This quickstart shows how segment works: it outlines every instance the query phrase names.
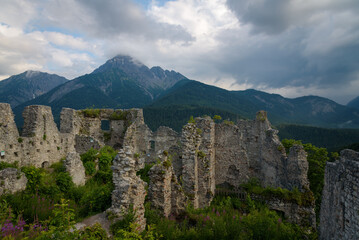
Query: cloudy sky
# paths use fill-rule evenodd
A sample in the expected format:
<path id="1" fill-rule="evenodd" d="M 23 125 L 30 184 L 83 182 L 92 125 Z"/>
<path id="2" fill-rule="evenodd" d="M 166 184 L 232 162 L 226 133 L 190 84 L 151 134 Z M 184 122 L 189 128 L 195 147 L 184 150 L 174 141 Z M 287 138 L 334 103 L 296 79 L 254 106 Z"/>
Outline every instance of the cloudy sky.
<path id="1" fill-rule="evenodd" d="M 158 65 L 163 68 L 175 70 L 190 78 L 231 90 L 238 90 L 253 88 L 290 97 L 306 95 L 320 95 L 344 104 L 359 95 L 359 0 L 171 0 L 36 0 L 0 0 L 0 80 L 30 69 L 55 73 L 71 79 L 90 72 L 117 54 L 128 54 L 150 67 Z"/>

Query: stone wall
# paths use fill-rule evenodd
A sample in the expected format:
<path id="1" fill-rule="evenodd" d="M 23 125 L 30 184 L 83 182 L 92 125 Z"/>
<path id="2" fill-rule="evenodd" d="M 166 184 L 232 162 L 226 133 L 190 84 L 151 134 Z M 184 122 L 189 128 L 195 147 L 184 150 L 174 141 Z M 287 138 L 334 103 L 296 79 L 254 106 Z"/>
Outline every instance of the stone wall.
<path id="1" fill-rule="evenodd" d="M 133 210 L 135 211 L 136 221 L 140 228 L 137 230 L 141 231 L 144 230 L 146 224 L 146 220 L 144 217 L 144 204 L 146 193 L 145 187 L 146 183 L 141 180 L 139 176 L 136 175 L 136 172 L 143 167 L 144 160 L 139 159 L 135 154 L 131 146 L 124 146 L 124 148 L 120 150 L 114 161 L 112 168 L 113 172 L 113 180 L 115 187 L 114 191 L 112 193 L 112 207 L 107 211 L 119 219 L 122 219 L 129 211 Z"/>
<path id="2" fill-rule="evenodd" d="M 66 156 L 68 152 L 76 152 L 81 153 L 85 152 L 92 147 L 99 148 L 106 144 L 114 147 L 119 150 L 122 147 L 127 128 L 135 121 L 143 121 L 143 114 L 141 109 L 120 110 L 106 109 L 97 110 L 98 115 L 88 115 L 85 110 L 76 110 L 65 108 L 61 111 L 60 132 L 54 121 L 51 108 L 46 106 L 32 105 L 25 108 L 23 113 L 24 123 L 21 137 L 14 121 L 14 116 L 9 104 L 5 103 L 0 103 L 0 160 L 11 163 L 18 162 L 19 166 L 32 165 L 39 167 L 48 166 L 58 161 Z M 109 125 L 109 130 L 102 130 L 102 121 L 108 121 Z"/>
<path id="3" fill-rule="evenodd" d="M 325 180 L 322 198 L 320 217 L 320 239 L 359 239 L 359 157 L 359 153 L 348 149 L 341 152 L 340 160 L 333 162 L 328 162 L 325 171 Z"/>
<path id="4" fill-rule="evenodd" d="M 23 114 L 24 120 L 23 132 L 21 136 L 19 134 L 14 121 L 14 116 L 11 109 L 8 104 L 0 103 L 1 116 L 6 116 L 1 118 L 2 123 L 0 127 L 0 151 L 4 151 L 1 155 L 0 160 L 11 163 L 18 162 L 19 166 L 32 165 L 39 167 L 48 166 L 48 165 L 58 161 L 70 151 L 74 151 L 74 135 L 59 132 L 55 123 L 54 122 L 51 108 L 44 106 L 39 106 L 35 105 L 26 107 Z"/>
<path id="5" fill-rule="evenodd" d="M 150 198 L 156 207 L 162 211 L 165 216 L 169 214 L 178 214 L 183 210 L 187 200 L 196 208 L 208 206 L 213 198 L 216 185 L 230 185 L 236 187 L 252 178 L 257 178 L 263 186 L 280 187 L 290 189 L 297 188 L 302 192 L 310 188 L 307 177 L 308 165 L 304 149 L 300 146 L 294 146 L 287 155 L 283 146 L 280 142 L 276 130 L 272 129 L 265 112 L 259 111 L 254 121 L 240 121 L 236 124 L 226 121 L 217 125 L 210 117 L 198 118 L 183 127 L 183 132 L 179 134 L 167 127 L 161 127 L 153 133 L 144 122 L 142 109 L 120 110 L 107 109 L 93 110 L 76 110 L 64 108 L 61 113 L 60 131 L 56 128 L 50 108 L 45 106 L 28 106 L 23 113 L 24 119 L 23 134 L 19 136 L 10 105 L 0 103 L 0 160 L 8 162 L 18 161 L 20 166 L 29 165 L 44 167 L 58 161 L 70 152 L 85 153 L 90 148 L 99 148 L 106 144 L 120 150 L 113 164 L 113 179 L 115 186 L 112 196 L 112 204 L 111 211 L 120 217 L 132 208 L 136 209 L 137 222 L 144 228 L 144 213 L 145 183 L 135 174 L 146 163 L 157 163 L 151 171 Z M 68 164 L 70 173 L 73 164 L 69 160 Z M 84 184 L 79 179 L 78 184 Z"/>
<path id="6" fill-rule="evenodd" d="M 294 147 L 290 152 L 289 156 L 287 156 L 284 147 L 279 140 L 277 134 L 277 130 L 272 129 L 265 112 L 257 112 L 256 119 L 251 121 L 242 120 L 235 124 L 228 123 L 216 124 L 215 135 L 215 155 L 216 167 L 215 171 L 216 175 L 216 185 L 229 184 L 236 187 L 252 178 L 257 178 L 263 186 L 279 187 L 286 188 L 291 190 L 295 187 L 302 191 L 309 189 L 309 183 L 307 177 L 308 164 L 306 160 L 306 154 L 303 148 L 299 146 Z"/>
<path id="7" fill-rule="evenodd" d="M 170 215 L 177 216 L 185 210 L 187 199 L 183 191 L 182 186 L 178 182 L 174 172 L 173 166 L 167 156 L 164 156 L 161 162 L 157 163 L 151 168 L 149 172 L 150 180 L 148 192 L 148 197 L 151 202 L 153 207 L 159 210 L 165 217 L 169 217 Z"/>
<path id="8" fill-rule="evenodd" d="M 19 191 L 21 191 L 25 190 L 27 183 L 27 179 L 24 173 L 19 170 L 15 168 L 6 168 L 0 171 L 0 196 L 3 194 L 13 194 Z"/>

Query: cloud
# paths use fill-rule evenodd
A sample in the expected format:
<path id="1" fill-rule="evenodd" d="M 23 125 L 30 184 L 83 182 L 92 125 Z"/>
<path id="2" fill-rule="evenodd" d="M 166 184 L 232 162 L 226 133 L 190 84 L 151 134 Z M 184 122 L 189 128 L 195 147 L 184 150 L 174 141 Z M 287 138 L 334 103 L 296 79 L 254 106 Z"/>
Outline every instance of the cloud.
<path id="1" fill-rule="evenodd" d="M 184 0 L 162 1 L 122 0 L 101 1 L 93 0 L 4 0 L 0 12 L 0 76 L 16 74 L 29 68 L 53 72 L 71 78 L 90 72 L 108 59 L 120 53 L 131 55 L 150 67 L 155 65 L 178 71 L 190 78 L 232 90 L 243 89 L 248 87 L 283 94 L 288 97 L 312 94 L 318 94 L 345 103 L 358 94 L 359 72 L 359 1 L 355 0 L 219 0 Z M 145 7 L 141 6 L 146 2 L 150 4 Z"/>
<path id="2" fill-rule="evenodd" d="M 156 39 L 161 38 L 168 39 L 172 41 L 191 41 L 192 37 L 184 29 L 179 26 L 173 25 L 166 23 L 159 23 L 150 17 L 146 15 L 145 11 L 138 5 L 129 0 L 117 0 L 102 2 L 104 1 L 92 0 L 51 0 L 46 3 L 41 13 L 41 17 L 37 22 L 38 25 L 44 27 L 51 26 L 56 26 L 72 32 L 79 32 L 88 37 L 92 37 L 102 39 L 107 39 L 123 35 L 141 36 L 147 39 Z"/>

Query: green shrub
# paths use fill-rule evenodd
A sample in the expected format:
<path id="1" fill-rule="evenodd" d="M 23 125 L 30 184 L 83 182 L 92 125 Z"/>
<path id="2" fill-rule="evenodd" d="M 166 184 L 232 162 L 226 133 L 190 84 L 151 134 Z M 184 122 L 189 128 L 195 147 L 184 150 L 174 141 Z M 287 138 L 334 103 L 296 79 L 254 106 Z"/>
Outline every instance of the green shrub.
<path id="1" fill-rule="evenodd" d="M 93 176 L 96 172 L 96 166 L 95 162 L 87 161 L 89 162 L 86 162 L 83 164 L 85 169 L 85 174 L 89 176 Z"/>
<path id="2" fill-rule="evenodd" d="M 131 230 L 130 228 L 131 222 L 132 224 L 135 220 L 135 211 L 134 211 L 132 206 L 130 206 L 128 212 L 125 214 L 124 214 L 122 219 L 116 222 L 110 226 L 111 232 L 116 236 L 117 234 L 120 229 Z"/>
<path id="3" fill-rule="evenodd" d="M 222 117 L 218 115 L 214 115 L 213 120 L 221 120 L 222 118 Z"/>
<path id="4" fill-rule="evenodd" d="M 99 157 L 98 161 L 99 165 L 99 170 L 106 171 L 106 170 L 110 170 L 111 164 L 112 166 L 112 161 L 113 159 L 110 153 L 106 152 L 102 152 Z"/>
<path id="5" fill-rule="evenodd" d="M 103 240 L 107 240 L 109 239 L 106 232 L 101 226 L 99 223 L 95 223 L 95 224 L 89 227 L 86 227 L 80 234 L 80 239 L 92 240 L 99 239 Z"/>
<path id="6" fill-rule="evenodd" d="M 96 181 L 103 184 L 112 183 L 112 173 L 111 169 L 110 171 L 104 171 L 100 170 L 95 174 L 94 178 Z"/>
<path id="7" fill-rule="evenodd" d="M 92 118 L 96 118 L 100 116 L 100 109 L 97 109 L 90 108 L 82 110 L 81 111 L 83 115 L 83 116 Z"/>
<path id="8" fill-rule="evenodd" d="M 18 139 L 18 143 L 22 143 L 23 142 L 23 138 L 19 137 Z"/>
<path id="9" fill-rule="evenodd" d="M 116 110 L 110 115 L 110 120 L 126 120 L 129 113 L 128 111 Z"/>
<path id="10" fill-rule="evenodd" d="M 189 118 L 188 123 L 195 123 L 195 120 L 193 116 L 190 116 L 190 120 Z"/>
<path id="11" fill-rule="evenodd" d="M 26 189 L 31 190 L 29 191 L 34 192 L 38 189 L 41 182 L 41 179 L 44 174 L 45 174 L 43 169 L 39 169 L 34 167 L 35 166 L 30 166 L 28 167 L 23 167 L 22 166 L 21 171 L 24 172 L 28 181 L 27 180 L 27 185 Z"/>
<path id="12" fill-rule="evenodd" d="M 0 162 L 0 170 L 2 170 L 6 168 L 18 168 L 18 162 L 10 163 L 5 162 L 1 161 Z"/>
<path id="13" fill-rule="evenodd" d="M 90 162 L 95 162 L 96 158 L 97 159 L 99 151 L 95 149 L 92 148 L 85 153 L 81 154 L 81 159 L 83 163 Z"/>
<path id="14" fill-rule="evenodd" d="M 57 174 L 55 180 L 56 178 L 56 183 L 59 187 L 62 192 L 68 192 L 74 185 L 72 181 L 72 179 L 68 172 L 61 172 Z"/>

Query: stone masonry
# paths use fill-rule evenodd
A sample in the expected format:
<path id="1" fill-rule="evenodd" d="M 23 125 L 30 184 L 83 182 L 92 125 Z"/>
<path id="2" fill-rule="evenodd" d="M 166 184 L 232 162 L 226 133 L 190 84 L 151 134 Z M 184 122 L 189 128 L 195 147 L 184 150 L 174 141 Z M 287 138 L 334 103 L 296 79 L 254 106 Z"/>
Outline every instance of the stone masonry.
<path id="1" fill-rule="evenodd" d="M 73 183 L 77 186 L 81 186 L 85 185 L 86 179 L 85 173 L 85 169 L 81 160 L 79 153 L 75 152 L 69 152 L 66 157 L 66 159 L 64 163 L 66 170 L 72 178 Z"/>
<path id="2" fill-rule="evenodd" d="M 146 193 L 145 186 L 147 185 L 135 174 L 139 169 L 143 167 L 143 164 L 138 164 L 142 161 L 138 161 L 138 157 L 135 156 L 133 150 L 130 146 L 126 146 L 122 149 L 121 149 L 114 161 L 113 168 L 113 180 L 115 185 L 115 189 L 112 194 L 112 205 L 108 212 L 110 214 L 114 215 L 117 219 L 121 219 L 124 215 L 129 213 L 129 211 L 135 211 L 136 222 L 139 227 L 139 231 L 144 230 L 146 224 L 146 220 L 144 217 L 144 204 Z"/>
<path id="3" fill-rule="evenodd" d="M 217 124 L 209 117 L 197 118 L 184 126 L 181 135 L 167 127 L 161 127 L 153 133 L 144 122 L 143 114 L 141 109 L 120 110 L 108 109 L 77 110 L 64 108 L 61 113 L 60 130 L 58 130 L 49 107 L 43 106 L 27 106 L 23 113 L 24 123 L 22 134 L 20 135 L 14 122 L 14 117 L 9 104 L 0 103 L 0 160 L 11 163 L 18 162 L 19 166 L 32 165 L 39 167 L 46 167 L 67 156 L 66 165 L 71 174 L 73 166 L 80 167 L 77 156 L 92 147 L 97 149 L 107 144 L 120 151 L 113 163 L 113 179 L 115 187 L 112 196 L 112 206 L 109 210 L 120 218 L 132 208 L 136 211 L 136 218 L 141 230 L 145 227 L 144 202 L 146 194 L 145 183 L 136 174 L 145 164 L 156 163 L 150 171 L 149 198 L 165 217 L 171 214 L 179 215 L 188 202 L 196 208 L 208 206 L 212 201 L 217 185 L 228 185 L 236 187 L 252 178 L 257 178 L 263 186 L 280 187 L 290 189 L 297 188 L 303 192 L 309 189 L 309 183 L 307 177 L 308 165 L 305 152 L 301 146 L 294 146 L 287 155 L 283 146 L 280 142 L 276 130 L 272 129 L 265 112 L 259 111 L 255 120 L 249 121 L 242 120 L 235 124 L 227 121 Z M 73 177 L 78 184 L 83 184 L 83 177 L 77 178 L 75 171 Z M 284 208 L 294 212 L 294 206 L 285 206 Z"/>
<path id="4" fill-rule="evenodd" d="M 325 180 L 322 198 L 320 217 L 320 239 L 326 240 L 333 239 L 359 239 L 359 157 L 359 153 L 348 149 L 341 151 L 340 161 L 332 162 L 328 162 L 325 171 Z"/>
<path id="5" fill-rule="evenodd" d="M 14 116 L 9 104 L 5 103 L 0 103 L 0 161 L 4 161 L 10 163 L 18 162 L 19 166 L 32 165 L 38 167 L 45 167 L 57 162 L 62 158 L 66 157 L 68 152 L 76 152 L 81 153 L 85 152 L 92 147 L 99 148 L 105 144 L 120 149 L 122 146 L 127 127 L 130 126 L 135 119 L 143 119 L 142 110 L 138 109 L 124 110 L 102 109 L 98 111 L 98 116 L 88 116 L 84 110 L 77 110 L 66 108 L 61 111 L 60 132 L 54 122 L 51 107 L 35 105 L 26 107 L 23 113 L 24 123 L 21 136 L 19 133 L 14 121 Z M 102 130 L 102 121 L 107 121 L 110 127 L 109 130 Z"/>
<path id="6" fill-rule="evenodd" d="M 19 170 L 15 168 L 7 168 L 0 171 L 0 195 L 7 193 L 11 193 L 11 194 L 15 193 L 19 191 L 25 190 L 27 183 L 27 179 L 24 173 L 23 173 Z"/>

